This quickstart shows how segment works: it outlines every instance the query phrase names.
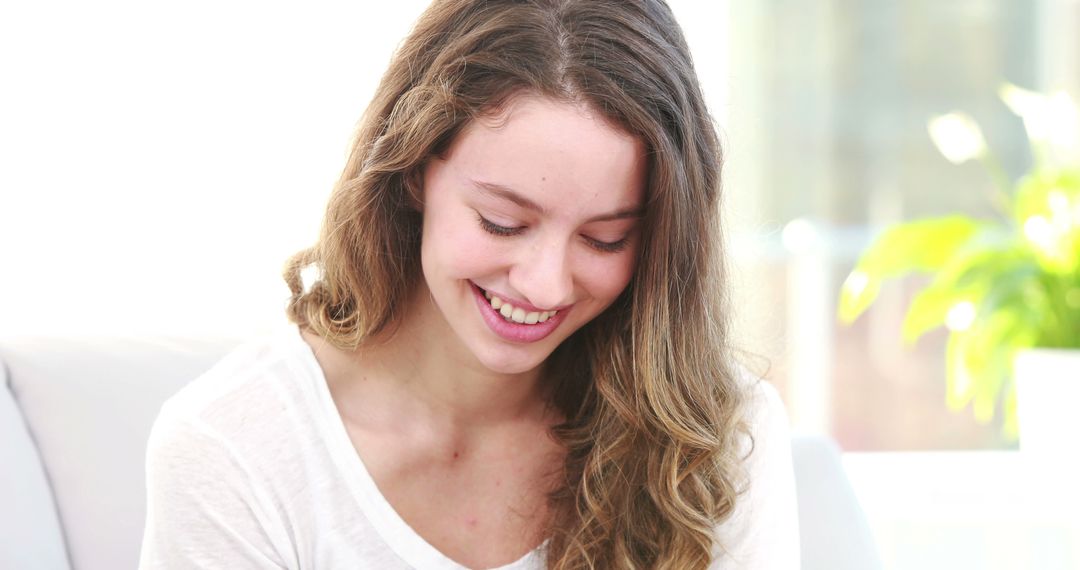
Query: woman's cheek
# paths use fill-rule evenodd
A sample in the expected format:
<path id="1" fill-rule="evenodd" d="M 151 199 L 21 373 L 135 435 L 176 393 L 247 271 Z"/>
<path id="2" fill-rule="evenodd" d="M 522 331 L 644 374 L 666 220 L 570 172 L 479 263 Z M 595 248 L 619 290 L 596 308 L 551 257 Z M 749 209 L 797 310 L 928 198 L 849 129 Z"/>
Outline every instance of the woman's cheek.
<path id="1" fill-rule="evenodd" d="M 629 283 L 633 275 L 636 265 L 636 255 L 628 251 L 619 253 L 589 272 L 591 289 L 598 296 L 607 297 L 610 302 L 622 292 Z"/>
<path id="2" fill-rule="evenodd" d="M 505 244 L 499 244 L 491 236 L 486 234 L 480 235 L 482 231 L 478 229 L 474 231 L 463 231 L 446 235 L 440 246 L 445 253 L 446 257 L 455 268 L 455 273 L 461 278 L 475 278 L 482 277 L 504 265 L 503 260 L 508 257 Z"/>

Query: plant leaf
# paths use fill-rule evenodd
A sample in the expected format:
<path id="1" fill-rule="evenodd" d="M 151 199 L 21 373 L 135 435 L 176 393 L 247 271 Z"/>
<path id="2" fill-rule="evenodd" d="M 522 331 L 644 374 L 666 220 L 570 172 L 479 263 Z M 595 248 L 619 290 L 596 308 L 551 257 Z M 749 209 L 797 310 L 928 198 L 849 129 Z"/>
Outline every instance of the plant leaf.
<path id="1" fill-rule="evenodd" d="M 1010 364 L 1014 350 L 1008 342 L 1009 337 L 1015 335 L 1018 318 L 1008 309 L 988 313 L 971 328 L 970 342 L 966 346 L 965 361 L 973 378 L 971 394 L 974 417 L 981 423 L 988 423 L 993 417 L 1003 385 L 1011 370 Z"/>
<path id="2" fill-rule="evenodd" d="M 839 318 L 845 322 L 853 322 L 875 299 L 883 281 L 913 272 L 925 272 L 940 269 L 953 254 L 979 230 L 981 223 L 965 216 L 947 217 L 913 221 L 890 226 L 872 244 L 861 257 L 842 287 L 838 310 Z"/>
<path id="3" fill-rule="evenodd" d="M 1006 408 L 1013 388 L 1011 380 L 1013 359 L 1017 351 L 1034 345 L 1039 331 L 1038 326 L 1029 319 L 1022 302 L 1014 302 L 1010 306 L 1000 307 L 992 311 L 983 311 L 968 330 L 951 332 L 946 348 L 947 373 L 946 378 L 946 401 L 949 409 L 959 410 L 971 403 L 976 420 L 985 424 L 994 418 L 996 408 L 1000 405 L 1006 414 L 1006 421 L 1015 421 L 1008 416 L 1014 412 Z M 1023 293 L 1015 293 L 1017 299 L 1023 299 Z"/>
<path id="4" fill-rule="evenodd" d="M 949 310 L 958 303 L 971 300 L 964 297 L 964 292 L 955 289 L 946 283 L 942 283 L 940 279 L 936 279 L 932 284 L 921 291 L 913 299 L 904 318 L 902 332 L 905 342 L 913 344 L 926 332 L 944 324 Z"/>
<path id="5" fill-rule="evenodd" d="M 1049 271 L 1064 275 L 1074 274 L 1080 271 L 1080 170 L 1058 170 L 1042 168 L 1027 174 L 1018 184 L 1014 209 L 1014 221 L 1021 230 L 1022 237 L 1038 255 L 1040 261 Z"/>
<path id="6" fill-rule="evenodd" d="M 905 317 L 903 325 L 903 336 L 906 342 L 913 343 L 923 334 L 929 330 L 945 323 L 949 310 L 961 302 L 970 302 L 979 307 L 979 311 L 992 311 L 994 307 L 986 305 L 986 297 L 996 290 L 1021 289 L 1027 283 L 1038 282 L 1038 268 L 1029 250 L 1016 245 L 1007 233 L 996 227 L 985 226 L 958 249 L 954 253 L 937 273 L 931 284 L 914 297 Z"/>
<path id="7" fill-rule="evenodd" d="M 946 343 L 946 403 L 948 408 L 954 411 L 962 410 L 971 399 L 973 392 L 971 375 L 965 359 L 969 337 L 968 331 L 958 331 L 950 334 Z"/>

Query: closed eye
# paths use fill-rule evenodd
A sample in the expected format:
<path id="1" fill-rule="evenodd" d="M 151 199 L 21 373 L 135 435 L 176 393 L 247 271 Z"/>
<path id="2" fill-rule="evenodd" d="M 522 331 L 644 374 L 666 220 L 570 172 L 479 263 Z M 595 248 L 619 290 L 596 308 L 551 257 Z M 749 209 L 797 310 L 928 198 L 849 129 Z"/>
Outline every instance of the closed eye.
<path id="1" fill-rule="evenodd" d="M 485 218 L 477 212 L 478 221 L 481 227 L 490 234 L 502 237 L 508 237 L 517 235 L 521 233 L 525 230 L 525 226 L 510 227 L 497 224 Z"/>
<path id="2" fill-rule="evenodd" d="M 498 224 L 487 219 L 477 212 L 477 218 L 480 225 L 486 232 L 499 237 L 511 237 L 519 235 L 527 229 L 526 226 L 506 226 Z M 630 244 L 630 235 L 614 242 L 608 242 L 582 235 L 583 240 L 592 248 L 602 253 L 617 253 L 625 249 Z"/>
<path id="3" fill-rule="evenodd" d="M 605 253 L 616 253 L 622 251 L 629 245 L 630 239 L 629 237 L 624 238 L 615 242 L 607 242 L 594 239 L 587 236 L 583 236 L 587 243 L 596 250 Z"/>

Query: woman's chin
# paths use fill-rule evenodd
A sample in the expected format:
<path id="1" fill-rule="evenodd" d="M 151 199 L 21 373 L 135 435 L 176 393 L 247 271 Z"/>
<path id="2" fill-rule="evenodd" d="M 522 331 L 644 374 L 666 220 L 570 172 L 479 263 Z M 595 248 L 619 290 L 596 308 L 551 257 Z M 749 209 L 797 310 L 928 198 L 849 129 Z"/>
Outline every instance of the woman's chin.
<path id="1" fill-rule="evenodd" d="M 527 373 L 534 370 L 542 364 L 544 359 L 534 355 L 523 356 L 510 354 L 489 354 L 481 355 L 477 354 L 478 359 L 483 366 L 492 372 L 499 374 L 512 375 L 517 375 Z"/>

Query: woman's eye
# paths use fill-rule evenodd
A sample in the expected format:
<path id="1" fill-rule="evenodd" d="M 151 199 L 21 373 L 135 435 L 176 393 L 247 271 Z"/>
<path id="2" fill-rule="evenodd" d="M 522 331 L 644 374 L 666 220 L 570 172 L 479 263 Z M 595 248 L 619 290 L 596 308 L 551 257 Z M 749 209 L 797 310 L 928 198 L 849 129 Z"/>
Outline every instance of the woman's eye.
<path id="1" fill-rule="evenodd" d="M 621 251 L 626 248 L 629 243 L 629 236 L 614 242 L 607 242 L 598 240 L 585 236 L 583 236 L 589 245 L 598 251 L 605 253 L 616 253 Z"/>
<path id="2" fill-rule="evenodd" d="M 524 226 L 514 227 L 510 227 L 497 224 L 485 218 L 478 213 L 477 215 L 480 226 L 489 233 L 497 236 L 506 237 L 517 235 L 524 231 Z"/>
<path id="3" fill-rule="evenodd" d="M 493 235 L 501 237 L 512 237 L 520 234 L 526 230 L 526 226 L 506 226 L 493 222 L 477 212 L 477 217 L 479 225 L 487 232 Z M 588 236 L 581 236 L 591 248 L 602 253 L 617 253 L 625 249 L 630 244 L 630 237 L 628 236 L 613 242 L 602 241 Z"/>

